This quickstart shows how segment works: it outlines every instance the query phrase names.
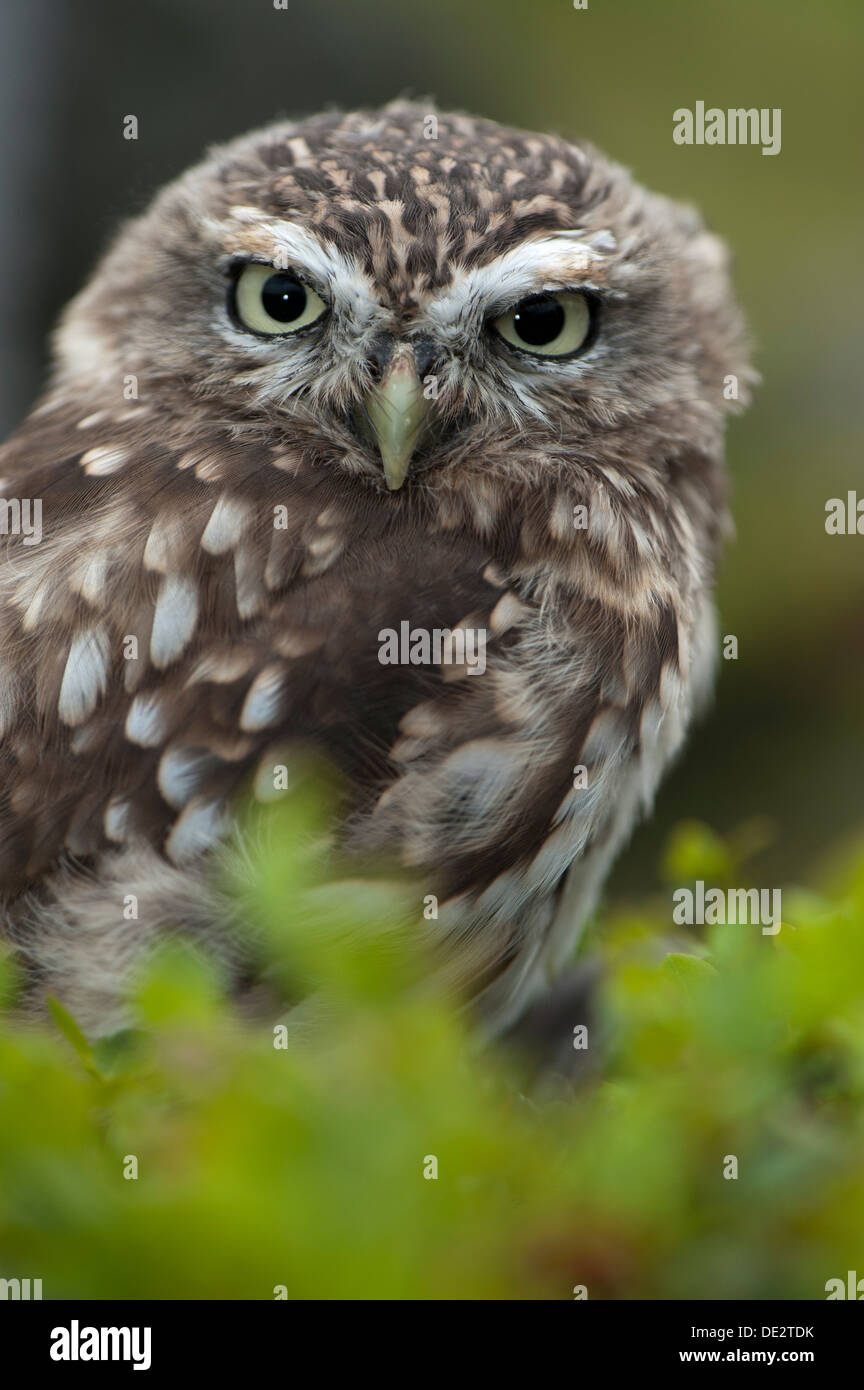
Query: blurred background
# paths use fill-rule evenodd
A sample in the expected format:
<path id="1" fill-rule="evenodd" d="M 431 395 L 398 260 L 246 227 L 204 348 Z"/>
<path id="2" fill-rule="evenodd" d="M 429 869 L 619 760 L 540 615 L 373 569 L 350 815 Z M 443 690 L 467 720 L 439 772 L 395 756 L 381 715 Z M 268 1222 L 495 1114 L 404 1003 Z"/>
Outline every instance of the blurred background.
<path id="1" fill-rule="evenodd" d="M 725 832 L 747 817 L 768 816 L 775 834 L 758 863 L 761 884 L 804 881 L 864 823 L 864 536 L 826 536 L 825 502 L 857 487 L 864 498 L 864 395 L 861 385 L 864 279 L 860 271 L 864 110 L 859 90 L 864 11 L 854 0 L 730 0 L 711 7 L 693 0 L 593 0 L 581 11 L 568 0 L 363 0 L 288 0 L 284 10 L 267 0 L 77 0 L 75 6 L 34 0 L 0 10 L 0 252 L 0 436 L 24 416 L 45 380 L 48 334 L 60 308 L 84 280 L 119 220 L 142 208 L 156 188 L 217 142 L 277 117 L 415 95 L 519 125 L 589 139 L 655 189 L 696 203 L 734 249 L 740 295 L 750 319 L 763 384 L 751 411 L 731 427 L 729 445 L 738 535 L 725 560 L 720 586 L 721 631 L 738 636 L 739 660 L 722 662 L 716 705 L 661 793 L 655 818 L 640 830 L 611 884 L 612 898 L 639 894 L 655 885 L 660 846 L 675 821 L 697 817 Z M 758 147 L 679 147 L 672 141 L 672 112 L 701 100 L 708 106 L 782 108 L 782 153 L 765 158 Z M 139 140 L 123 140 L 123 117 L 138 116 Z"/>

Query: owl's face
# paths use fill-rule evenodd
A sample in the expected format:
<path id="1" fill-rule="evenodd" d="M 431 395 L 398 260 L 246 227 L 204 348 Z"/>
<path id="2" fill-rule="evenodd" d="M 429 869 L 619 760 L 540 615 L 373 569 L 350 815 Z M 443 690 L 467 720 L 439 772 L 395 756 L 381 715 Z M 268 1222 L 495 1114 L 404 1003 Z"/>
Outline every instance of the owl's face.
<path id="1" fill-rule="evenodd" d="M 428 108 L 398 102 L 379 113 L 324 116 L 269 128 L 226 147 L 169 188 L 120 237 L 90 287 L 70 307 L 59 337 L 61 383 L 81 395 L 117 393 L 133 378 L 142 411 L 156 409 L 161 420 L 222 422 L 229 435 L 262 441 L 277 451 L 288 438 L 322 469 L 349 472 L 377 490 L 423 488 L 487 474 L 523 480 L 594 457 L 598 436 L 624 457 L 637 434 L 648 451 L 717 450 L 727 373 L 737 371 L 741 332 L 726 284 L 724 251 L 692 212 L 644 192 L 592 151 L 465 117 L 431 117 Z"/>

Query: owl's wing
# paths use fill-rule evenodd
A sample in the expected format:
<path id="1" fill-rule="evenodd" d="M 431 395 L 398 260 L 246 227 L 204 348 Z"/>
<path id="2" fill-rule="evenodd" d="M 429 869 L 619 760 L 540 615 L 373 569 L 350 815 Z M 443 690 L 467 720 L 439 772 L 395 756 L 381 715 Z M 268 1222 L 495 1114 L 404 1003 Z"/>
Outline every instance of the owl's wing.
<path id="1" fill-rule="evenodd" d="M 487 579 L 490 545 L 430 528 L 421 509 L 309 467 L 301 452 L 218 435 L 185 448 L 170 444 L 145 407 L 86 414 L 49 398 L 0 452 L 8 526 L 0 568 L 0 880 L 6 893 L 17 892 L 67 851 L 81 859 L 141 836 L 179 863 L 203 850 L 219 831 L 226 797 L 285 739 L 309 740 L 336 760 L 347 778 L 357 810 L 370 807 L 399 771 L 390 754 L 406 712 L 435 697 L 450 711 L 448 741 L 501 727 L 490 696 L 461 716 L 459 693 L 431 667 L 382 665 L 380 631 L 401 626 L 449 629 L 471 613 L 482 626 L 501 597 L 500 582 Z"/>
<path id="2" fill-rule="evenodd" d="M 538 944 L 551 930 L 552 897 L 570 866 L 591 886 L 678 743 L 689 711 L 687 630 L 668 569 L 656 593 L 637 570 L 635 541 L 616 560 L 582 539 L 580 550 L 551 531 L 549 498 L 534 499 L 535 515 L 507 514 L 490 535 L 452 518 L 418 487 L 393 496 L 328 472 L 289 445 L 277 452 L 254 439 L 216 434 L 182 448 L 133 406 L 119 416 L 72 416 L 62 403 L 33 415 L 1 453 L 7 500 L 42 502 L 41 535 L 11 535 L 0 571 L 0 788 L 0 879 L 7 894 L 19 892 L 66 854 L 84 860 L 141 839 L 181 866 L 204 853 L 222 834 L 228 800 L 249 775 L 269 776 L 285 740 L 314 744 L 337 762 L 350 788 L 350 841 L 360 849 L 397 851 L 423 890 L 438 893 L 462 935 L 483 926 L 498 970 L 530 936 Z M 382 634 L 404 626 L 429 632 L 465 626 L 486 635 L 485 668 L 381 663 Z"/>

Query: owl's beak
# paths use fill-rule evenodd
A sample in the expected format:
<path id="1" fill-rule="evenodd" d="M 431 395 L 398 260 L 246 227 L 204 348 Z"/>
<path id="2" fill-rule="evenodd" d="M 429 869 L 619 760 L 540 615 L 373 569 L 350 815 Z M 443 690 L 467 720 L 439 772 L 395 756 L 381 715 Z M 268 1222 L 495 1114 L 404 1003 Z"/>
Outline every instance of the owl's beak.
<path id="1" fill-rule="evenodd" d="M 424 396 L 414 354 L 410 347 L 403 343 L 393 352 L 382 379 L 370 392 L 365 402 L 368 421 L 380 452 L 387 488 L 398 491 L 405 480 L 413 454 L 424 426 L 431 404 Z"/>

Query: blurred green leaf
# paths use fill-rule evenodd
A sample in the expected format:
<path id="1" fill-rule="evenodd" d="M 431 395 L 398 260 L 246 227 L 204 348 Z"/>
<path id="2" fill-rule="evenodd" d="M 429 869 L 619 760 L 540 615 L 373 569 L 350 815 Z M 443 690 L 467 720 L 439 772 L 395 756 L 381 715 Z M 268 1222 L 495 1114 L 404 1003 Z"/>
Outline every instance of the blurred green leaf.
<path id="1" fill-rule="evenodd" d="M 294 1009 L 245 1019 L 224 996 L 218 964 L 175 937 L 150 959 L 135 988 L 136 1027 L 90 1045 L 64 1005 L 52 1002 L 53 1031 L 0 1017 L 0 1240 L 5 1272 L 38 1269 L 50 1297 L 272 1298 L 280 1288 L 291 1298 L 571 1298 L 573 1284 L 587 1283 L 590 1298 L 819 1298 L 826 1280 L 856 1265 L 864 1236 L 864 886 L 856 857 L 832 872 L 839 902 L 819 885 L 795 895 L 796 925 L 770 938 L 740 925 L 711 927 L 697 954 L 670 948 L 668 902 L 653 899 L 602 923 L 593 938 L 605 978 L 588 1033 L 591 1077 L 575 1090 L 548 1080 L 533 1096 L 510 1052 L 478 1048 L 467 1017 L 434 978 L 415 922 L 417 893 L 391 876 L 346 877 L 326 841 L 327 796 L 303 816 L 295 792 L 261 818 L 259 848 L 238 891 L 271 981 L 290 978 L 303 993 Z M 717 836 L 689 827 L 679 838 L 676 868 L 718 869 Z M 567 1018 L 553 1048 L 572 1047 L 574 1020 Z M 724 1177 L 730 1154 L 738 1159 L 738 1179 Z M 287 849 L 280 838 L 288 824 L 299 832 Z"/>
<path id="2" fill-rule="evenodd" d="M 669 836 L 662 859 L 662 874 L 667 883 L 678 885 L 701 879 L 707 882 L 726 884 L 732 880 L 736 865 L 729 845 L 708 826 L 696 821 L 687 821 L 678 825 Z"/>

